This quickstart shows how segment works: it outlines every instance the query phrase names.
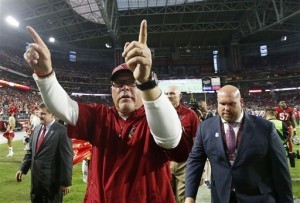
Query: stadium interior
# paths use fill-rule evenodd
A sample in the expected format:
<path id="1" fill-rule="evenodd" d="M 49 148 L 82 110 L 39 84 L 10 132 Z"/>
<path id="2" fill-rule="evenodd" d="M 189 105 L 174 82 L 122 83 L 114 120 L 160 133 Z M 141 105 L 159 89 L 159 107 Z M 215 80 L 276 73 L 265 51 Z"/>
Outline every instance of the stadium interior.
<path id="1" fill-rule="evenodd" d="M 151 49 L 153 64 L 152 70 L 157 73 L 159 80 L 167 81 L 174 80 L 196 80 L 195 84 L 183 93 L 182 103 L 188 106 L 191 101 L 206 100 L 209 110 L 215 112 L 217 107 L 216 94 L 219 87 L 231 83 L 239 88 L 245 101 L 245 110 L 261 117 L 265 109 L 277 106 L 279 100 L 285 100 L 288 105 L 300 111 L 300 0 L 142 0 L 0 0 L 0 131 L 4 132 L 10 109 L 16 109 L 17 131 L 21 130 L 34 110 L 42 100 L 32 75 L 33 71 L 22 57 L 32 39 L 25 29 L 29 24 L 39 33 L 51 51 L 53 68 L 60 84 L 74 100 L 89 103 L 103 103 L 112 106 L 110 74 L 113 68 L 124 62 L 121 54 L 125 43 L 138 39 L 139 28 L 142 20 L 146 18 L 148 26 L 147 46 Z M 212 84 L 213 79 L 219 79 L 215 89 L 210 85 L 207 90 L 205 80 Z M 13 17 L 16 26 L 11 26 L 8 22 Z"/>
<path id="2" fill-rule="evenodd" d="M 238 86 L 242 91 L 248 109 L 256 110 L 276 105 L 279 99 L 285 99 L 291 107 L 299 105 L 300 71 L 299 67 L 300 63 L 299 44 L 300 32 L 300 4 L 299 0 L 225 1 L 215 0 L 199 1 L 195 0 L 154 1 L 97 0 L 89 1 L 67 0 L 34 0 L 24 1 L 11 0 L 1 3 L 0 42 L 0 63 L 2 80 L 31 87 L 29 91 L 15 88 L 9 85 L 2 85 L 1 92 L 1 108 L 4 115 L 7 108 L 4 104 L 7 100 L 10 105 L 18 105 L 18 112 L 27 112 L 40 101 L 36 86 L 31 76 L 32 71 L 23 59 L 23 54 L 31 40 L 26 30 L 27 25 L 33 26 L 46 42 L 49 37 L 55 37 L 55 43 L 47 42 L 52 54 L 54 69 L 59 80 L 68 93 L 76 99 L 92 103 L 100 101 L 111 105 L 109 76 L 113 67 L 123 62 L 121 55 L 124 43 L 128 41 L 137 40 L 140 22 L 145 18 L 148 22 L 148 46 L 152 49 L 153 69 L 158 74 L 159 78 L 164 80 L 175 79 L 198 79 L 220 77 L 221 85 L 230 84 Z M 184 95 L 183 102 L 187 104 L 190 98 L 205 99 L 211 108 L 215 108 L 215 94 L 200 91 L 201 93 L 188 91 Z M 13 16 L 19 23 L 18 27 L 10 27 L 5 20 L 7 16 Z M 283 88 L 292 88 L 286 91 L 278 91 Z"/>

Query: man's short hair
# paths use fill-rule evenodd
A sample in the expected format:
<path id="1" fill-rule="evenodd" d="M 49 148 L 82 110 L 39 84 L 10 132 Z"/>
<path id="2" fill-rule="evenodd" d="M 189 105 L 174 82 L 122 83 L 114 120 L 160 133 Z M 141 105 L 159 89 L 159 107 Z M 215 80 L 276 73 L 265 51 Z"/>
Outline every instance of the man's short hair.
<path id="1" fill-rule="evenodd" d="M 39 108 L 46 108 L 46 106 L 43 102 L 39 104 Z"/>
<path id="2" fill-rule="evenodd" d="M 269 108 L 267 109 L 266 109 L 265 113 L 271 116 L 275 116 L 276 118 L 276 111 L 274 109 L 270 108 Z"/>
<path id="3" fill-rule="evenodd" d="M 39 104 L 39 108 L 46 108 L 47 112 L 51 114 L 53 113 L 49 111 L 45 104 L 45 102 L 44 104 L 43 102 Z"/>

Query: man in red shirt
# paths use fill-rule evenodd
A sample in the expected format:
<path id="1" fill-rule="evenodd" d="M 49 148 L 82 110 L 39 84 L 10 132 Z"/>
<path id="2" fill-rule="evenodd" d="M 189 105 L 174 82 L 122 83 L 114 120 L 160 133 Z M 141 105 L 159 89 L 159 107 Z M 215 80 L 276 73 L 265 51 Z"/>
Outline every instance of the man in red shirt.
<path id="1" fill-rule="evenodd" d="M 33 76 L 48 108 L 58 117 L 68 123 L 68 134 L 73 138 L 89 141 L 92 145 L 92 154 L 89 167 L 87 191 L 84 202 L 110 203 L 176 203 L 170 183 L 171 174 L 169 168 L 169 160 L 180 162 L 186 160 L 190 149 L 186 136 L 182 136 L 182 127 L 176 112 L 171 103 L 158 87 L 155 78 L 155 74 L 151 73 L 152 62 L 151 57 L 151 52 L 147 45 L 147 21 L 142 21 L 138 41 L 126 43 L 122 55 L 127 63 L 118 66 L 112 71 L 111 80 L 111 89 L 114 106 L 110 107 L 100 104 L 90 104 L 78 103 L 71 99 L 57 81 L 51 63 L 50 51 L 36 32 L 31 27 L 27 27 L 35 43 L 29 45 L 29 49 L 24 53 L 24 58 L 35 72 Z"/>
<path id="2" fill-rule="evenodd" d="M 286 102 L 282 100 L 280 101 L 279 102 L 278 107 L 275 107 L 274 109 L 277 113 L 276 118 L 286 123 L 288 127 L 289 133 L 289 135 L 287 139 L 288 143 L 289 153 L 289 157 L 293 157 L 294 156 L 293 151 L 292 137 L 293 135 L 293 129 L 296 130 L 295 121 L 293 110 L 293 108 L 287 106 Z"/>
<path id="3" fill-rule="evenodd" d="M 189 142 L 190 148 L 192 148 L 194 138 L 196 134 L 197 128 L 199 124 L 199 120 L 197 114 L 192 110 L 179 103 L 182 97 L 182 95 L 179 86 L 175 85 L 169 85 L 166 90 L 165 93 L 169 99 L 176 110 L 181 122 L 183 129 L 184 134 L 187 138 Z M 185 177 L 186 161 L 178 163 L 171 160 L 170 167 L 172 175 L 172 182 L 171 180 L 172 187 L 177 203 L 184 203 L 185 199 Z"/>

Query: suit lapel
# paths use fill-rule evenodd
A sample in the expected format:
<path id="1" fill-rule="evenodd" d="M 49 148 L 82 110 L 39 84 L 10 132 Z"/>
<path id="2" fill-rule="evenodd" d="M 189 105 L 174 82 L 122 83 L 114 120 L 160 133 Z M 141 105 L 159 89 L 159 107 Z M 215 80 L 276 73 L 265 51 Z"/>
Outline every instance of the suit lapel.
<path id="1" fill-rule="evenodd" d="M 245 152 L 247 148 L 247 147 L 251 141 L 254 134 L 255 125 L 254 123 L 246 113 L 245 115 L 245 119 L 243 123 L 243 128 L 241 134 L 241 138 L 237 152 L 237 154 L 236 158 L 234 162 L 234 165 L 236 165 L 242 156 Z"/>
<path id="2" fill-rule="evenodd" d="M 46 134 L 44 139 L 41 144 L 40 149 L 43 149 L 43 145 L 52 137 L 55 132 L 55 121 L 51 126 L 47 133 Z M 42 128 L 41 126 L 36 137 L 35 144 L 34 148 L 36 148 L 37 140 L 39 134 Z M 42 150 L 40 150 L 36 153 L 38 153 Z"/>
<path id="3" fill-rule="evenodd" d="M 217 149 L 219 149 L 220 155 L 226 160 L 228 159 L 226 153 L 223 141 L 223 136 L 222 125 L 220 116 L 216 116 L 215 119 L 214 124 L 215 122 L 214 128 L 215 128 L 214 132 L 215 132 L 213 136 L 214 136 L 215 144 L 216 142 Z"/>
<path id="4" fill-rule="evenodd" d="M 53 125 L 52 125 L 49 130 L 45 136 L 45 138 L 42 143 L 42 145 L 48 141 L 52 136 L 54 134 L 55 130 L 53 130 Z"/>
<path id="5" fill-rule="evenodd" d="M 34 130 L 32 145 L 32 153 L 36 154 L 34 153 L 36 153 L 36 148 L 39 135 L 42 129 L 42 125 L 38 125 L 40 126 L 36 126 L 36 128 Z"/>
<path id="6" fill-rule="evenodd" d="M 55 130 L 55 121 L 51 126 L 47 133 L 46 132 L 45 138 L 42 143 L 41 145 L 43 145 L 45 143 L 51 138 L 55 131 L 54 128 Z"/>

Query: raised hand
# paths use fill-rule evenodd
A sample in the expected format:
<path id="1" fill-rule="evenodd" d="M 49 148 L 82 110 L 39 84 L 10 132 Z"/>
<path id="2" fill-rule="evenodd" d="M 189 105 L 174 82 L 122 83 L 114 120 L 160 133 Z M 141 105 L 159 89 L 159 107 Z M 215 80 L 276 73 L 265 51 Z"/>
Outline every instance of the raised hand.
<path id="1" fill-rule="evenodd" d="M 48 48 L 36 31 L 35 31 L 32 27 L 28 26 L 26 28 L 29 33 L 31 36 L 34 42 L 29 45 L 27 50 L 24 54 L 24 58 L 38 76 L 43 76 L 47 75 L 52 72 L 52 67 L 51 56 L 50 52 Z"/>
<path id="2" fill-rule="evenodd" d="M 147 45 L 147 22 L 148 21 L 144 20 L 141 23 L 140 27 L 139 40 L 137 41 L 132 41 L 131 43 L 127 42 L 124 47 L 124 51 L 122 54 L 128 67 L 133 71 L 135 79 L 140 83 L 143 83 L 149 80 L 149 78 L 151 71 L 152 63 L 151 52 Z"/>

